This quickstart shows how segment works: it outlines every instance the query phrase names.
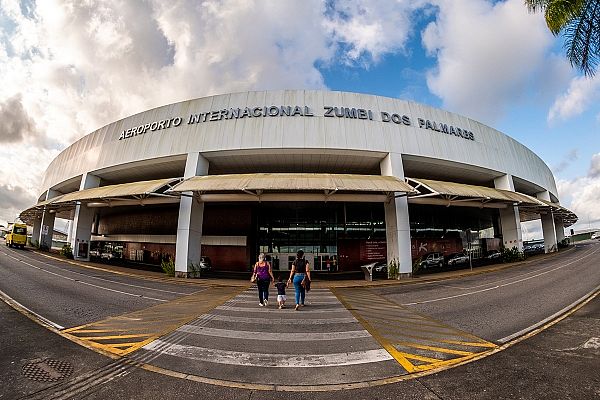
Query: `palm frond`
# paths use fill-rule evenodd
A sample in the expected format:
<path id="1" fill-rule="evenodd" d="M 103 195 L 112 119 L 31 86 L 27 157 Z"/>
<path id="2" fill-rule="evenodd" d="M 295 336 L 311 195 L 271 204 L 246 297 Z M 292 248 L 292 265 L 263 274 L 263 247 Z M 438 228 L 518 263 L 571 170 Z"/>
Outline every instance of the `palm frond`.
<path id="1" fill-rule="evenodd" d="M 586 4 L 586 0 L 553 0 L 548 2 L 545 13 L 545 17 L 547 25 L 552 33 L 556 36 L 571 21 L 579 16 Z"/>
<path id="2" fill-rule="evenodd" d="M 581 10 L 578 16 L 570 21 L 564 29 L 565 45 L 567 56 L 572 65 L 578 68 L 587 76 L 592 77 L 600 62 L 600 0 L 587 0 Z"/>

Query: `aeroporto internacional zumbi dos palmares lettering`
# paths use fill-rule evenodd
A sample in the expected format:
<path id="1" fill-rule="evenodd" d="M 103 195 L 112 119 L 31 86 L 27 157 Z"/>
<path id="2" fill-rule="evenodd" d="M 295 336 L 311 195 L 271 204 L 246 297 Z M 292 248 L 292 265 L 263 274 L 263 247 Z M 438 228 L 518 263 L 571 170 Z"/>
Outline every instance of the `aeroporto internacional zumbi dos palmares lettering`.
<path id="1" fill-rule="evenodd" d="M 235 119 L 269 117 L 315 117 L 311 107 L 307 106 L 272 106 L 233 108 L 228 108 L 188 115 L 187 124 L 192 124 Z M 155 121 L 124 130 L 119 134 L 119 140 L 125 139 L 149 132 L 180 126 L 184 120 L 181 116 L 163 120 Z M 362 120 L 374 120 L 375 113 L 371 109 L 343 107 L 324 106 L 322 116 L 336 118 L 346 118 Z M 474 133 L 468 130 L 450 125 L 445 123 L 422 118 L 416 118 L 419 128 L 431 130 L 474 141 Z M 413 124 L 410 116 L 382 111 L 378 114 L 381 122 L 390 122 L 395 124 L 409 126 Z"/>

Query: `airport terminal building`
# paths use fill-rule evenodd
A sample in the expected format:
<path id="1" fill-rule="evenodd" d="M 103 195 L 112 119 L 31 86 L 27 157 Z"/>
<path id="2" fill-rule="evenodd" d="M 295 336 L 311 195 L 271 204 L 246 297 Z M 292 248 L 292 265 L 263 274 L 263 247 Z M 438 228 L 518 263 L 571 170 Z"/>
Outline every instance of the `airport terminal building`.
<path id="1" fill-rule="evenodd" d="M 277 270 L 288 270 L 297 250 L 302 248 L 315 270 L 352 271 L 369 262 L 382 261 L 398 263 L 401 276 L 411 275 L 414 262 L 433 252 L 447 254 L 469 251 L 475 259 L 503 247 L 523 247 L 520 221 L 542 220 L 545 251 L 550 253 L 564 237 L 564 228 L 578 220 L 572 212 L 560 206 L 554 178 L 549 168 L 534 152 L 505 134 L 466 117 L 408 101 L 355 93 L 303 90 L 234 93 L 201 98 L 155 108 L 112 123 L 85 136 L 60 153 L 46 169 L 38 203 L 21 213 L 21 219 L 34 227 L 33 241 L 50 243 L 55 217 L 72 219 L 69 237 L 76 259 L 107 254 L 133 262 L 159 264 L 165 258 L 174 257 L 178 277 L 190 276 L 202 257 L 209 257 L 215 270 L 246 271 L 260 252 L 264 252 Z"/>

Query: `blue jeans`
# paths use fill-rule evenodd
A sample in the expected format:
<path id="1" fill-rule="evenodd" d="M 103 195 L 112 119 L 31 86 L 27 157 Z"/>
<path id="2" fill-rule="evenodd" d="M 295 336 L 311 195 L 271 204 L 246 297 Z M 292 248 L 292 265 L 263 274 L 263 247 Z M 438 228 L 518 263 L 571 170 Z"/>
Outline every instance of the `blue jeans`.
<path id="1" fill-rule="evenodd" d="M 293 282 L 295 290 L 295 298 L 296 304 L 300 304 L 304 305 L 305 299 L 305 289 L 301 284 L 302 280 L 304 279 L 305 275 L 304 273 L 297 273 L 294 275 Z"/>

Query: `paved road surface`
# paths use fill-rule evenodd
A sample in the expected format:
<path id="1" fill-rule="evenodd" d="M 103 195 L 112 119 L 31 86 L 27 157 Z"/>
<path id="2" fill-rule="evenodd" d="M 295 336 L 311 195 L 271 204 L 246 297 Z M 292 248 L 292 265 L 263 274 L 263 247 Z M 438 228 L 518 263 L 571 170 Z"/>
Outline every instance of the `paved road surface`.
<path id="1" fill-rule="evenodd" d="M 590 243 L 542 260 L 532 261 L 517 267 L 493 273 L 432 283 L 375 288 L 317 289 L 310 292 L 307 307 L 301 311 L 258 307 L 254 288 L 238 295 L 239 290 L 233 290 L 211 305 L 219 289 L 194 285 L 160 282 L 80 268 L 25 251 L 0 249 L 0 289 L 33 311 L 58 324 L 70 328 L 65 331 L 103 347 L 159 370 L 202 382 L 281 390 L 296 385 L 359 387 L 367 382 L 383 383 L 400 379 L 407 374 L 433 369 L 461 362 L 494 349 L 508 337 L 547 318 L 598 287 L 600 283 L 600 243 Z M 196 306 L 197 315 L 183 313 L 174 321 L 169 321 L 172 332 L 168 335 L 160 329 L 171 310 L 171 304 L 180 309 L 187 304 L 210 305 L 203 308 Z M 128 331 L 128 321 L 135 321 L 144 331 Z M 96 338 L 101 332 L 103 343 Z"/>

